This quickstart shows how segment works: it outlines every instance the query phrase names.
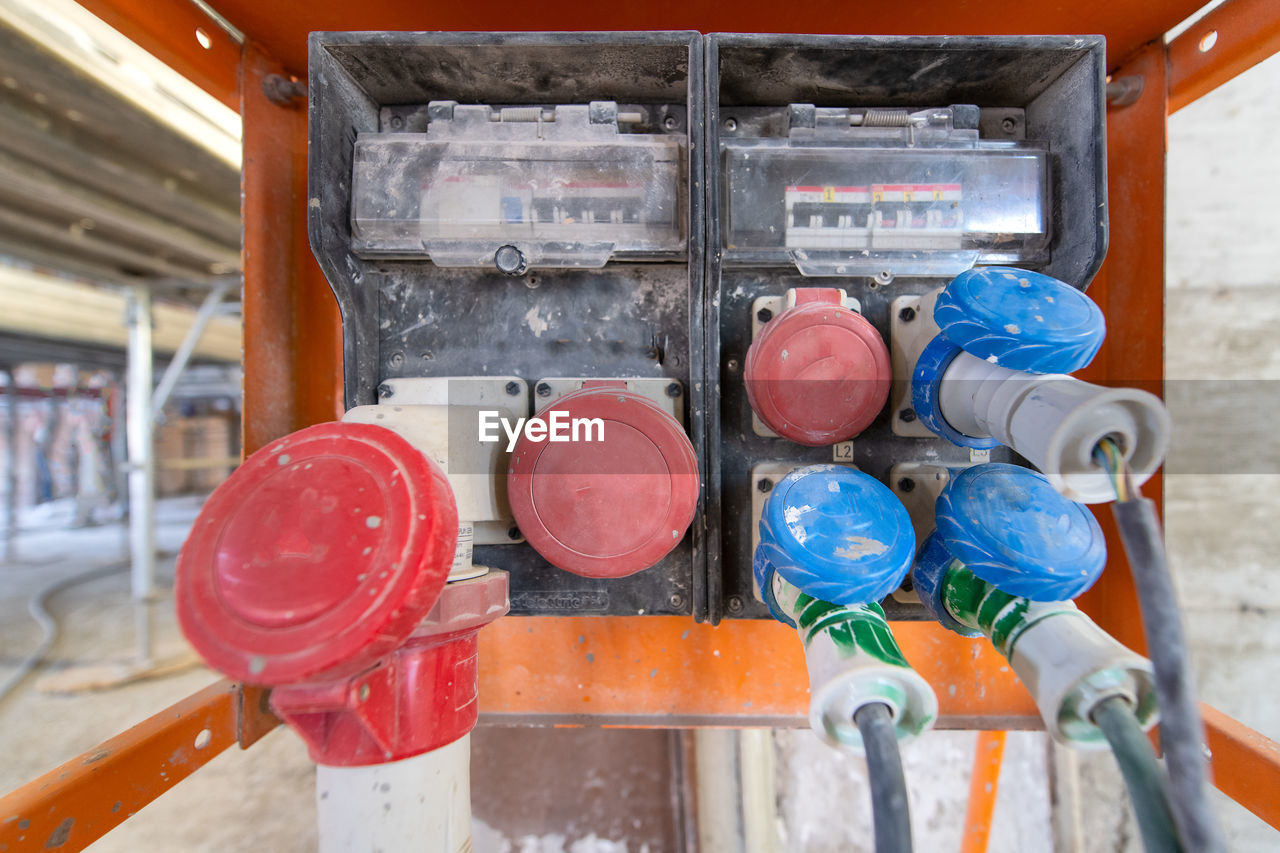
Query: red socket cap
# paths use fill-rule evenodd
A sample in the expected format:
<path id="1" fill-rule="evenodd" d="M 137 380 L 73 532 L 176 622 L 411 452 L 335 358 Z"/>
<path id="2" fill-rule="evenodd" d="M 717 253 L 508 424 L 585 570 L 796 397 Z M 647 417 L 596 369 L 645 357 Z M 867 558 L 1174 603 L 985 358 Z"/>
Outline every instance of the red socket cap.
<path id="1" fill-rule="evenodd" d="M 178 617 L 185 636 L 210 665 L 235 679 L 257 684 L 278 685 L 347 676 L 364 669 L 399 646 L 428 613 L 444 588 L 456 545 L 459 525 L 454 497 L 443 471 L 400 436 L 384 427 L 329 422 L 296 432 L 254 453 L 207 500 L 179 557 L 175 590 Z"/>
<path id="2" fill-rule="evenodd" d="M 540 412 L 538 418 L 554 429 L 557 421 L 566 425 L 579 418 L 578 441 L 533 441 L 524 433 L 512 453 L 508 481 L 508 496 L 515 521 L 528 542 L 553 565 L 579 575 L 596 578 L 624 577 L 655 565 L 681 541 L 696 512 L 700 486 L 694 449 L 678 421 L 639 394 L 625 390 L 625 383 L 607 383 L 568 394 Z"/>
<path id="3" fill-rule="evenodd" d="M 889 351 L 877 330 L 862 315 L 834 301 L 809 301 L 785 311 L 765 325 L 748 351 L 743 374 L 751 407 L 763 423 L 779 435 L 797 443 L 812 446 L 826 445 L 852 438 L 868 427 L 882 410 L 888 398 L 892 377 Z"/>

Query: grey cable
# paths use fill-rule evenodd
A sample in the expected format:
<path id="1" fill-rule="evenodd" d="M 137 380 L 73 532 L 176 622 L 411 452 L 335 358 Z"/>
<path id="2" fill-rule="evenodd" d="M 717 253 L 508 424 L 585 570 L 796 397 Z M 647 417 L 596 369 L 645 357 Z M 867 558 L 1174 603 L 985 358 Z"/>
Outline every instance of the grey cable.
<path id="1" fill-rule="evenodd" d="M 1122 772 L 1141 834 L 1146 853 L 1181 853 L 1183 848 L 1179 840 L 1168 797 L 1167 780 L 1150 743 L 1140 726 L 1128 701 L 1120 696 L 1112 696 L 1099 703 L 1092 712 L 1092 720 L 1104 734 Z"/>
<path id="2" fill-rule="evenodd" d="M 1111 506 L 1135 582 L 1149 655 L 1152 662 L 1161 717 L 1160 738 L 1169 774 L 1171 806 L 1178 832 L 1186 848 L 1197 853 L 1223 853 L 1225 846 L 1218 823 L 1209 801 L 1203 727 L 1198 708 L 1185 635 L 1172 578 L 1168 568 L 1159 519 L 1153 501 L 1140 497 L 1126 501 L 1118 501 Z"/>
<path id="3" fill-rule="evenodd" d="M 53 582 L 38 590 L 28 601 L 28 611 L 41 628 L 43 636 L 36 648 L 21 661 L 17 668 L 0 686 L 0 701 L 9 695 L 30 673 L 36 669 L 52 648 L 58 637 L 58 623 L 47 610 L 47 602 L 53 595 L 77 585 L 124 571 L 129 568 L 129 563 L 115 563 L 103 566 L 99 566 Z"/>
<path id="4" fill-rule="evenodd" d="M 876 853 L 910 853 L 912 846 L 908 796 L 898 743 L 889 707 L 881 702 L 865 704 L 854 713 L 854 720 L 861 734 L 866 755 L 871 792 Z"/>

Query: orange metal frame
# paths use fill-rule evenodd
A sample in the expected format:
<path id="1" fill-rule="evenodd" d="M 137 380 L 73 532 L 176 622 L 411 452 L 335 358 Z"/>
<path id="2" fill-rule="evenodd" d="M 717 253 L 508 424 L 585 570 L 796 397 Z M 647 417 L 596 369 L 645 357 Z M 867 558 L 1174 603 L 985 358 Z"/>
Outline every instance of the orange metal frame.
<path id="1" fill-rule="evenodd" d="M 1136 5 L 1087 0 L 1070 4 L 922 2 L 788 8 L 785 19 L 771 0 L 744 0 L 727 8 L 714 0 L 658 0 L 641 4 L 528 4 L 513 0 L 424 8 L 404 0 L 315 0 L 300 7 L 282 0 L 215 0 L 214 4 L 248 39 L 240 45 L 189 0 L 79 0 L 84 6 L 242 113 L 244 120 L 245 452 L 305 425 L 332 419 L 340 412 L 341 327 L 334 301 L 308 247 L 306 231 L 306 107 L 279 106 L 262 95 L 263 77 L 306 75 L 306 32 L 321 29 L 691 29 L 725 31 L 997 34 L 1103 32 L 1113 76 L 1141 75 L 1145 89 L 1136 103 L 1108 111 L 1110 212 L 1113 228 L 1108 258 L 1089 292 L 1116 321 L 1086 379 L 1160 387 L 1163 380 L 1163 260 L 1165 123 L 1167 115 L 1280 49 L 1280 12 L 1274 0 L 1230 0 L 1166 46 L 1162 34 L 1195 11 L 1201 0 Z M 773 622 L 731 621 L 714 628 L 675 617 L 596 618 L 507 617 L 480 633 L 481 708 L 489 718 L 623 725 L 764 725 L 803 718 L 808 699 L 803 656 L 791 630 Z M 70 819 L 67 850 L 82 848 L 234 741 L 274 725 L 274 718 L 237 687 L 222 682 L 0 800 L 0 849 L 41 848 Z M 899 623 L 894 629 L 905 654 L 938 691 L 943 725 L 1005 730 L 1039 725 L 1031 699 L 997 653 L 925 623 Z M 1212 709 L 1205 710 L 1219 787 L 1273 825 L 1280 825 L 1280 746 Z M 1081 604 L 1103 627 L 1135 650 L 1144 648 L 1134 591 L 1126 567 L 1114 564 Z M 186 745 L 205 727 L 212 733 L 210 746 L 173 764 L 175 747 Z M 132 800 L 114 811 L 117 785 L 99 785 L 108 772 L 127 784 Z M 1111 545 L 1118 546 L 1108 512 L 1101 515 Z M 1202 51 L 1202 38 L 1216 31 L 1215 46 Z M 20 812 L 30 824 L 5 819 Z M 1160 495 L 1158 478 L 1146 490 Z"/>

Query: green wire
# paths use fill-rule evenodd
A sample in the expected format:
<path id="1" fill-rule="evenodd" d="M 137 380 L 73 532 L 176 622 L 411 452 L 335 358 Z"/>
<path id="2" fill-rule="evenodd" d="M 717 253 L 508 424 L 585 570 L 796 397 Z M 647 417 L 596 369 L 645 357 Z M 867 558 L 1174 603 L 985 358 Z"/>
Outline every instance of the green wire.
<path id="1" fill-rule="evenodd" d="M 1162 767 L 1157 760 L 1151 744 L 1142 730 L 1127 700 L 1119 696 L 1112 696 L 1098 703 L 1092 713 L 1092 721 L 1101 729 L 1111 748 L 1124 778 L 1147 853 L 1180 853 L 1184 849 L 1179 839 L 1167 795 L 1167 781 Z"/>

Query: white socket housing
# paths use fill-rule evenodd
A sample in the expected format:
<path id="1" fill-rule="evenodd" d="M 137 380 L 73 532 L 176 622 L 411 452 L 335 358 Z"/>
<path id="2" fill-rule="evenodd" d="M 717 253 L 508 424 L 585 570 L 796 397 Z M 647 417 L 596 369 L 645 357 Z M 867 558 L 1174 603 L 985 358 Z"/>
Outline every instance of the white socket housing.
<path id="1" fill-rule="evenodd" d="M 1136 486 L 1148 480 L 1163 462 L 1169 446 L 1172 421 L 1161 399 L 1141 389 L 1101 387 L 1061 374 L 1035 374 L 1012 370 L 961 352 L 946 369 L 938 389 L 941 414 L 951 426 L 963 434 L 977 438 L 991 437 L 1015 450 L 1044 473 L 1054 488 L 1070 499 L 1084 503 L 1105 502 L 1116 498 L 1110 479 L 1092 456 L 1100 439 L 1115 438 L 1129 464 Z"/>

